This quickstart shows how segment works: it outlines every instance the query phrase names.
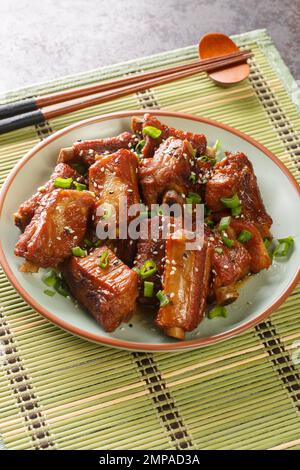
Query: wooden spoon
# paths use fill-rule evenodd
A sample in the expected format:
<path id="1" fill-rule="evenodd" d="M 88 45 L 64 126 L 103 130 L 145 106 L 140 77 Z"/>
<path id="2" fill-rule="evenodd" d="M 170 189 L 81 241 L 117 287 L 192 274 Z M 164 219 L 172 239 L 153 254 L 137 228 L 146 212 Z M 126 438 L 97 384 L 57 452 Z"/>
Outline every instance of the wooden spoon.
<path id="1" fill-rule="evenodd" d="M 219 33 L 208 33 L 202 37 L 199 43 L 199 55 L 200 59 L 205 59 L 220 56 L 234 52 L 239 51 L 237 46 L 227 35 Z M 236 65 L 214 72 L 208 74 L 210 78 L 220 85 L 226 87 L 239 83 L 248 77 L 250 72 L 250 66 L 245 62 L 244 64 Z"/>

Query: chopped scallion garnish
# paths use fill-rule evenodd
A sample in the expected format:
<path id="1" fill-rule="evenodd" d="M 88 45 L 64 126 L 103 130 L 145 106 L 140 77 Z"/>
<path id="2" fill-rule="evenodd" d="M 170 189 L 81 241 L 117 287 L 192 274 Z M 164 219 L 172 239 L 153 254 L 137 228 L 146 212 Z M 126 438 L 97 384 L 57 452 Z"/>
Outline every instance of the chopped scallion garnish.
<path id="1" fill-rule="evenodd" d="M 160 302 L 160 307 L 163 307 L 169 304 L 170 302 L 169 298 L 168 297 L 163 290 L 161 290 L 157 292 L 156 296 Z"/>
<path id="2" fill-rule="evenodd" d="M 231 197 L 226 197 L 220 198 L 220 199 L 224 206 L 231 209 L 236 208 L 241 205 L 241 202 L 237 194 L 235 194 Z"/>
<path id="3" fill-rule="evenodd" d="M 229 227 L 231 221 L 231 217 L 229 216 L 225 217 L 222 217 L 219 224 L 219 231 L 221 231 L 221 232 L 225 230 Z"/>
<path id="4" fill-rule="evenodd" d="M 140 274 L 140 269 L 136 267 L 133 267 L 132 270 L 135 271 L 139 276 Z"/>
<path id="5" fill-rule="evenodd" d="M 153 295 L 154 288 L 154 284 L 153 282 L 145 281 L 144 284 L 144 297 L 152 297 Z"/>
<path id="6" fill-rule="evenodd" d="M 85 165 L 84 164 L 79 162 L 80 163 L 73 163 L 71 164 L 72 168 L 76 170 L 76 171 L 82 175 L 82 174 L 86 173 L 87 170 Z"/>
<path id="7" fill-rule="evenodd" d="M 225 245 L 230 248 L 232 248 L 234 244 L 234 240 L 230 239 L 223 230 L 222 232 L 222 240 Z"/>
<path id="8" fill-rule="evenodd" d="M 105 250 L 101 255 L 99 259 L 99 265 L 102 269 L 106 269 L 108 267 L 109 263 L 109 251 L 107 250 Z"/>
<path id="9" fill-rule="evenodd" d="M 223 253 L 223 249 L 220 247 L 215 247 L 214 250 L 217 254 L 222 254 Z"/>
<path id="10" fill-rule="evenodd" d="M 45 284 L 50 287 L 52 287 L 56 284 L 57 280 L 57 273 L 53 270 L 51 270 L 44 275 L 42 279 L 44 283 Z"/>
<path id="11" fill-rule="evenodd" d="M 221 149 L 221 143 L 220 139 L 217 139 L 213 147 L 214 151 L 215 149 L 216 155 Z"/>
<path id="12" fill-rule="evenodd" d="M 54 180 L 54 185 L 56 188 L 60 188 L 69 189 L 71 186 L 73 182 L 73 179 L 71 178 L 63 178 L 59 177 Z"/>
<path id="13" fill-rule="evenodd" d="M 231 208 L 231 212 L 232 216 L 235 216 L 236 217 L 240 215 L 242 211 L 242 207 L 241 205 L 234 208 Z"/>
<path id="14" fill-rule="evenodd" d="M 252 238 L 252 233 L 250 231 L 246 230 L 242 230 L 239 234 L 238 238 L 237 238 L 239 242 L 244 243 L 245 243 L 251 240 Z"/>
<path id="15" fill-rule="evenodd" d="M 160 137 L 162 132 L 161 130 L 155 127 L 151 126 L 145 126 L 147 127 L 143 128 L 143 134 L 148 136 L 154 139 L 156 139 Z"/>
<path id="16" fill-rule="evenodd" d="M 156 263 L 152 260 L 147 260 L 140 269 L 140 275 L 142 279 L 146 279 L 150 277 L 154 274 L 156 273 L 157 269 Z"/>
<path id="17" fill-rule="evenodd" d="M 47 296 L 53 297 L 55 294 L 55 292 L 48 289 L 46 289 L 45 291 L 44 289 L 44 294 L 49 295 Z"/>
<path id="18" fill-rule="evenodd" d="M 112 205 L 108 203 L 104 203 L 103 205 L 104 209 L 105 212 L 101 218 L 103 220 L 105 220 L 110 219 L 113 213 L 113 207 Z"/>
<path id="19" fill-rule="evenodd" d="M 79 191 L 82 191 L 87 190 L 87 185 L 82 183 L 76 182 L 74 182 L 75 189 Z"/>
<path id="20" fill-rule="evenodd" d="M 275 257 L 283 257 L 287 256 L 293 247 L 294 244 L 294 240 L 292 236 L 291 236 L 281 239 L 277 239 L 278 243 L 274 250 L 273 255 Z"/>
<path id="21" fill-rule="evenodd" d="M 227 316 L 227 311 L 225 307 L 223 306 L 217 305 L 217 306 L 210 310 L 208 314 L 208 318 L 211 319 L 218 317 L 222 317 L 226 318 Z"/>
<path id="22" fill-rule="evenodd" d="M 197 181 L 197 176 L 195 172 L 191 172 L 190 176 L 189 177 L 189 181 L 191 181 L 194 185 Z"/>
<path id="23" fill-rule="evenodd" d="M 78 246 L 72 248 L 72 254 L 77 257 L 83 257 L 87 256 L 87 251 Z"/>
<path id="24" fill-rule="evenodd" d="M 205 222 L 209 227 L 214 227 L 215 223 L 212 219 L 206 219 Z"/>
<path id="25" fill-rule="evenodd" d="M 197 204 L 201 203 L 201 197 L 200 195 L 196 193 L 191 192 L 187 194 L 186 203 L 189 204 Z"/>
<path id="26" fill-rule="evenodd" d="M 136 146 L 135 148 L 135 152 L 139 155 L 141 154 L 142 150 L 145 145 L 145 140 L 140 140 Z"/>
<path id="27" fill-rule="evenodd" d="M 69 296 L 70 294 L 68 290 L 66 285 L 62 279 L 58 279 L 58 280 L 55 286 L 55 290 L 61 295 L 65 297 Z"/>
<path id="28" fill-rule="evenodd" d="M 90 240 L 86 238 L 85 238 L 83 242 L 84 242 L 84 246 L 89 247 L 87 248 L 91 248 L 94 247 L 94 243 Z"/>

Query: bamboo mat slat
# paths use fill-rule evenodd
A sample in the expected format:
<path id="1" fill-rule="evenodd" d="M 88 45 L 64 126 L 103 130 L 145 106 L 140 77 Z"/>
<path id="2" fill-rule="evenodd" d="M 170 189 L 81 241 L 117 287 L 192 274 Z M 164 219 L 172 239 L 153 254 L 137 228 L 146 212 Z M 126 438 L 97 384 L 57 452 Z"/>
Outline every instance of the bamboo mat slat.
<path id="1" fill-rule="evenodd" d="M 12 288 L 4 274 L 0 272 L 0 434 L 6 449 L 275 449 L 300 450 L 300 352 L 300 327 L 299 310 L 300 290 L 299 285 L 281 307 L 262 323 L 241 335 L 224 342 L 188 352 L 150 354 L 109 349 L 77 338 L 51 324 L 28 306 Z M 114 111 L 142 108 L 161 109 L 185 112 L 218 120 L 237 128 L 261 142 L 277 155 L 300 183 L 300 91 L 280 57 L 270 38 L 263 29 L 234 37 L 237 43 L 254 51 L 249 80 L 231 89 L 220 89 L 204 75 L 199 75 L 54 119 L 41 125 L 20 130 L 0 136 L 0 184 L 4 181 L 11 168 L 32 146 L 52 133 L 78 120 Z M 196 58 L 197 47 L 186 48 L 96 70 L 60 80 L 11 92 L 1 98 L 3 102 L 121 76 L 138 71 L 181 63 Z"/>

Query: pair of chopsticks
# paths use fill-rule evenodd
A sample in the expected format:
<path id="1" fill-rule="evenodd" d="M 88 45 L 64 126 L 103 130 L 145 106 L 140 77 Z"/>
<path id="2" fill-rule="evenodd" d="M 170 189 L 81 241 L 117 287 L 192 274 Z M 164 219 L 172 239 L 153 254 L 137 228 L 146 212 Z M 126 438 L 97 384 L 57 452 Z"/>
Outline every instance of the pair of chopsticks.
<path id="1" fill-rule="evenodd" d="M 26 99 L 0 106 L 0 134 L 28 126 L 38 124 L 50 119 L 82 109 L 87 107 L 96 105 L 134 93 L 142 91 L 155 86 L 166 84 L 174 80 L 188 77 L 201 72 L 211 72 L 244 62 L 254 54 L 249 50 L 235 52 L 230 54 L 207 59 L 199 60 L 185 64 L 163 69 L 159 69 L 126 77 L 121 79 L 116 79 L 100 83 L 96 83 L 54 93 L 34 98 Z"/>

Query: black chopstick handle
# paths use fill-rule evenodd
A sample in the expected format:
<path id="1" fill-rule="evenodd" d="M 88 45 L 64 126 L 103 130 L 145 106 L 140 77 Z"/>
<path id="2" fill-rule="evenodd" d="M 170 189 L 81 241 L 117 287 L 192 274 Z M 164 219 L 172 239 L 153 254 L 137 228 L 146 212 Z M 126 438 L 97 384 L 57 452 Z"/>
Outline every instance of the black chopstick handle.
<path id="1" fill-rule="evenodd" d="M 0 134 L 1 134 L 22 128 L 28 126 L 42 123 L 45 119 L 42 111 L 38 109 L 38 110 L 26 113 L 0 120 Z"/>
<path id="2" fill-rule="evenodd" d="M 38 108 L 37 104 L 34 98 L 27 98 L 29 99 L 25 99 L 1 105 L 0 106 L 0 119 L 1 119 L 29 112 L 37 110 Z"/>

